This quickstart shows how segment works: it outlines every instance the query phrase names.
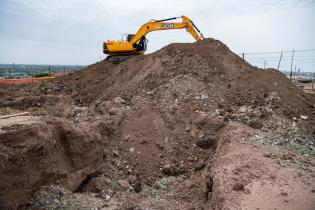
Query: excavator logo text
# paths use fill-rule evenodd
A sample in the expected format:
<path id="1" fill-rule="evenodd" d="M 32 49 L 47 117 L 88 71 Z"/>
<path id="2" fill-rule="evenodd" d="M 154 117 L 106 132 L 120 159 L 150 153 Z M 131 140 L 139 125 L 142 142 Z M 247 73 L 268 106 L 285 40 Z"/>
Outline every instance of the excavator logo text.
<path id="1" fill-rule="evenodd" d="M 174 24 L 162 24 L 162 28 L 165 29 L 167 29 L 174 28 Z"/>

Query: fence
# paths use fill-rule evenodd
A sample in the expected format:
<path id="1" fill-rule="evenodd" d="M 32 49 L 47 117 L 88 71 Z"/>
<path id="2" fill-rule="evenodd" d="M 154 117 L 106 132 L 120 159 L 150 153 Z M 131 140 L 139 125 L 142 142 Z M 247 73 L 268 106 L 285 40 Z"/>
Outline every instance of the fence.
<path id="1" fill-rule="evenodd" d="M 298 74 L 302 72 L 310 72 L 315 71 L 315 49 L 310 49 L 296 50 L 287 50 L 286 51 L 282 50 L 277 52 L 250 52 L 238 54 L 240 56 L 245 60 L 255 66 L 262 68 L 273 68 L 284 71 L 290 72 L 291 78 L 293 74 Z M 310 76 L 312 75 L 307 75 Z"/>
<path id="2" fill-rule="evenodd" d="M 39 78 L 31 78 L 15 79 L 10 79 L 0 80 L 0 84 L 10 84 L 25 83 L 37 82 L 47 80 L 53 79 L 55 77 L 43 77 Z"/>

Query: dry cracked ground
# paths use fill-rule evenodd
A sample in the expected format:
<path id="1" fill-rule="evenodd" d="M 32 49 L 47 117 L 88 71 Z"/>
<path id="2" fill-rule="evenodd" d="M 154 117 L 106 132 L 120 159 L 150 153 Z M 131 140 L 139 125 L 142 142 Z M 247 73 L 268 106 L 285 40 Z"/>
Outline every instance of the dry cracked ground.
<path id="1" fill-rule="evenodd" d="M 122 209 L 144 210 L 243 209 L 315 209 L 315 97 L 299 90 L 281 73 L 273 69 L 266 70 L 255 68 L 229 50 L 222 42 L 211 38 L 191 44 L 171 44 L 152 54 L 137 57 L 117 65 L 102 61 L 72 74 L 41 83 L 1 86 L 0 95 L 0 209 Z"/>

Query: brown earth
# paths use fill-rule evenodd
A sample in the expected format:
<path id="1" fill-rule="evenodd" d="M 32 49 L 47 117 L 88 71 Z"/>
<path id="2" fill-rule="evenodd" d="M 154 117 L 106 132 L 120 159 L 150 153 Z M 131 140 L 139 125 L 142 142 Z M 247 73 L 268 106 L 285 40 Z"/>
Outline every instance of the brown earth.
<path id="1" fill-rule="evenodd" d="M 2 179 L 0 203 L 2 208 L 41 209 L 90 209 L 94 207 L 104 209 L 314 209 L 315 205 L 315 147 L 314 143 L 315 121 L 315 97 L 303 92 L 278 71 L 273 69 L 264 70 L 253 67 L 231 52 L 221 41 L 207 39 L 191 44 L 171 44 L 152 54 L 137 57 L 118 65 L 103 61 L 92 65 L 78 72 L 41 83 L 12 86 L 0 86 L 0 114 L 5 115 L 27 111 L 33 116 L 18 116 L 0 119 L 0 158 Z M 12 196 L 18 192 L 19 196 Z"/>
<path id="2" fill-rule="evenodd" d="M 103 160 L 103 152 L 102 143 L 99 137 L 88 133 L 84 128 L 78 126 L 74 127 L 73 124 L 62 119 L 51 117 L 20 116 L 0 119 L 0 140 L 1 146 L 0 150 L 1 158 L 0 182 L 1 188 L 1 197 L 0 197 L 2 208 L 6 209 L 28 199 L 28 195 L 32 193 L 41 186 L 56 181 L 70 189 L 74 190 L 78 188 L 87 175 L 97 170 L 100 166 Z"/>

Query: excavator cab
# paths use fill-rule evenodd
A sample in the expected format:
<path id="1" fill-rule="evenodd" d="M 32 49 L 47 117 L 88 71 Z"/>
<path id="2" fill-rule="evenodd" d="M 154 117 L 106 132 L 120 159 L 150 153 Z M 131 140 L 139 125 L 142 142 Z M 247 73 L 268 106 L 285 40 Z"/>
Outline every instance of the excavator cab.
<path id="1" fill-rule="evenodd" d="M 136 34 L 128 34 L 126 38 L 126 41 L 130 42 L 135 35 Z"/>
<path id="2" fill-rule="evenodd" d="M 140 40 L 137 42 L 133 44 L 133 46 L 136 50 L 141 52 L 142 51 L 146 51 L 147 49 L 147 43 L 148 41 L 145 36 L 142 36 Z M 135 34 L 128 34 L 126 38 L 126 41 L 129 42 L 134 38 Z"/>
<path id="3" fill-rule="evenodd" d="M 134 46 L 137 50 L 138 51 L 146 51 L 147 49 L 147 45 L 148 41 L 145 36 L 142 36 L 142 37 L 138 42 L 134 44 Z"/>

